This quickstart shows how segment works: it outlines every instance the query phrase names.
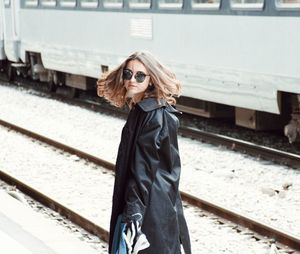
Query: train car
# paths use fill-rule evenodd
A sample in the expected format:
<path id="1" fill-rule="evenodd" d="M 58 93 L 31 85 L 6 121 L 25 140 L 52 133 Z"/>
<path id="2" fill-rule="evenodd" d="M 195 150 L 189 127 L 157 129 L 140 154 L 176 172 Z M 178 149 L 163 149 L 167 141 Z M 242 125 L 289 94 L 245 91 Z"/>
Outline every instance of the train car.
<path id="1" fill-rule="evenodd" d="M 33 78 L 48 82 L 50 90 L 54 90 L 56 85 L 64 85 L 77 89 L 95 89 L 95 80 L 103 72 L 116 66 L 127 56 L 137 50 L 147 50 L 156 55 L 175 72 L 184 85 L 183 96 L 180 103 L 183 110 L 188 110 L 192 107 L 196 109 L 196 114 L 212 117 L 233 117 L 238 125 L 256 129 L 266 129 L 281 128 L 285 125 L 286 134 L 292 143 L 300 134 L 300 66 L 298 62 L 300 58 L 300 35 L 296 27 L 300 27 L 300 0 L 114 0 L 5 0 L 1 0 L 4 14 L 4 43 L 9 65 L 21 74 L 29 75 Z"/>

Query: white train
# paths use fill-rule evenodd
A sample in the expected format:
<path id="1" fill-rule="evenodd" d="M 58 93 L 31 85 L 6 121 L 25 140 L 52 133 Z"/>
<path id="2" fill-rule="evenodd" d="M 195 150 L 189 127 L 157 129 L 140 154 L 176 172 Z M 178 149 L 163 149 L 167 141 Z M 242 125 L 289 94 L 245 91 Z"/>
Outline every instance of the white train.
<path id="1" fill-rule="evenodd" d="M 236 124 L 255 129 L 272 129 L 285 127 L 285 131 L 291 143 L 300 135 L 300 32 L 300 0 L 100 0 L 0 0 L 0 58 L 2 67 L 11 79 L 15 73 L 32 76 L 31 78 L 49 82 L 49 87 L 53 90 L 58 85 L 65 85 L 77 89 L 95 89 L 95 80 L 99 77 L 100 73 L 117 65 L 127 56 L 133 52 L 141 49 L 150 51 L 176 72 L 184 87 L 181 103 L 184 110 L 197 105 L 197 114 L 213 117 L 235 117 Z"/>

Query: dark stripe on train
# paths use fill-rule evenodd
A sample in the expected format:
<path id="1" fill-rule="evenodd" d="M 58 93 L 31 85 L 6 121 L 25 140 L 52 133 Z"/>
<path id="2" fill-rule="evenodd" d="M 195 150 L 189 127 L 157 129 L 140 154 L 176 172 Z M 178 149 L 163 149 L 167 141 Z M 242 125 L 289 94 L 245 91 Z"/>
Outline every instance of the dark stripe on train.
<path id="1" fill-rule="evenodd" d="M 166 14 L 164 13 L 173 14 L 192 14 L 219 15 L 226 15 L 253 16 L 285 16 L 287 17 L 292 16 L 296 16 L 300 17 L 300 3 L 298 8 L 292 9 L 279 9 L 276 7 L 275 0 L 265 0 L 262 10 L 250 10 L 244 9 L 236 10 L 231 8 L 230 0 L 222 0 L 219 9 L 215 10 L 211 10 L 203 9 L 201 10 L 192 8 L 192 0 L 183 0 L 183 7 L 178 9 L 171 9 L 159 8 L 157 0 L 151 0 L 152 4 L 150 9 L 138 9 L 129 7 L 129 0 L 123 0 L 123 8 L 105 8 L 103 5 L 103 0 L 99 1 L 99 6 L 95 8 L 81 7 L 78 0 L 75 7 L 53 6 L 45 6 L 40 3 L 36 6 L 26 6 L 25 1 L 21 1 L 21 8 L 34 9 L 53 9 L 75 11 L 73 10 L 90 11 L 115 12 L 140 13 L 157 13 Z"/>

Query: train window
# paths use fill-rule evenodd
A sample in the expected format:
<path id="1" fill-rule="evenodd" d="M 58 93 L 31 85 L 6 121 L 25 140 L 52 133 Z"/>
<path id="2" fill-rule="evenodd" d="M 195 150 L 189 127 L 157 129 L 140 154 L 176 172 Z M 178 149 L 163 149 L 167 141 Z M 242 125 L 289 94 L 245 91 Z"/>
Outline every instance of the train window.
<path id="1" fill-rule="evenodd" d="M 300 0 L 276 0 L 276 5 L 277 9 L 288 10 L 299 10 L 300 8 Z"/>
<path id="2" fill-rule="evenodd" d="M 264 0 L 231 0 L 231 7 L 232 9 L 241 10 L 262 10 L 264 5 Z"/>
<path id="3" fill-rule="evenodd" d="M 9 7 L 10 5 L 10 0 L 5 0 L 5 7 Z"/>
<path id="4" fill-rule="evenodd" d="M 98 0 L 81 0 L 80 2 L 80 6 L 90 8 L 97 8 L 98 6 Z"/>
<path id="5" fill-rule="evenodd" d="M 95 8 L 98 7 L 98 0 L 80 0 L 80 6 L 85 7 L 91 8 Z"/>
<path id="6" fill-rule="evenodd" d="M 183 1 L 181 0 L 159 0 L 159 8 L 168 9 L 178 9 L 182 8 L 183 4 Z"/>
<path id="7" fill-rule="evenodd" d="M 129 2 L 129 6 L 130 8 L 134 8 L 145 9 L 150 8 L 151 5 L 150 0 L 130 0 Z"/>
<path id="8" fill-rule="evenodd" d="M 26 0 L 25 2 L 25 6 L 37 6 L 38 4 L 38 0 Z"/>
<path id="9" fill-rule="evenodd" d="M 59 3 L 60 6 L 67 7 L 75 7 L 76 5 L 76 0 L 60 0 Z"/>
<path id="10" fill-rule="evenodd" d="M 40 0 L 40 1 L 43 7 L 44 6 L 56 6 L 56 0 Z"/>
<path id="11" fill-rule="evenodd" d="M 206 9 L 211 10 L 209 9 L 214 10 L 219 9 L 220 5 L 220 0 L 192 0 L 192 7 L 195 9 Z"/>
<path id="12" fill-rule="evenodd" d="M 105 8 L 122 8 L 123 6 L 123 1 L 121 0 L 103 0 L 103 4 Z"/>

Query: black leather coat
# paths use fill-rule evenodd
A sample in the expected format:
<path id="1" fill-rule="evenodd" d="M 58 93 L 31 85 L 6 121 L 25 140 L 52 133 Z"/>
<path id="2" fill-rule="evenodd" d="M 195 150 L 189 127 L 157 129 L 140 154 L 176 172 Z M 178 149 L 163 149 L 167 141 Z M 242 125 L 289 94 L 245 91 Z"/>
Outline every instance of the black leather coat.
<path id="1" fill-rule="evenodd" d="M 186 254 L 191 254 L 190 240 L 187 225 L 184 217 L 180 194 L 178 189 L 181 167 L 177 139 L 178 120 L 174 113 L 178 112 L 164 101 L 153 98 L 149 98 L 143 100 L 134 107 L 130 112 L 126 123 L 122 132 L 122 136 L 117 158 L 111 222 L 110 227 L 110 236 L 109 253 L 111 253 L 112 239 L 115 226 L 118 215 L 123 214 L 123 218 L 130 220 L 132 215 L 138 213 L 142 214 L 142 231 L 146 236 L 150 244 L 149 248 L 139 252 L 139 254 L 180 254 L 180 242 L 182 245 Z"/>

